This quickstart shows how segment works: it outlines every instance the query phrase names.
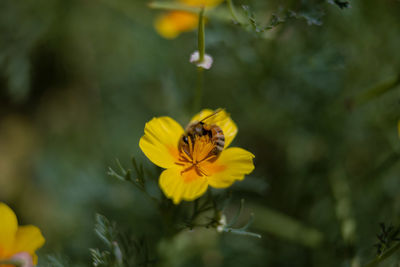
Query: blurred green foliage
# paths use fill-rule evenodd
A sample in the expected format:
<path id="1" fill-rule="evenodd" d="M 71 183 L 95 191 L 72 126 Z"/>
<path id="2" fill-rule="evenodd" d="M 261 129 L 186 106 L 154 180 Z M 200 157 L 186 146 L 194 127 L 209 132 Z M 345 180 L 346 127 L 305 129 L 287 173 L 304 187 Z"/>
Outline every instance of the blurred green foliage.
<path id="1" fill-rule="evenodd" d="M 229 220 L 234 216 L 240 198 L 247 199 L 246 214 L 255 212 L 254 230 L 262 234 L 262 239 L 225 233 L 220 234 L 211 229 L 196 229 L 182 232 L 170 239 L 166 238 L 159 221 L 160 215 L 146 196 L 130 184 L 107 176 L 107 172 L 118 157 L 126 167 L 132 155 L 144 166 L 150 181 L 147 190 L 160 197 L 156 179 L 160 172 L 139 151 L 138 142 L 146 122 L 155 116 L 170 115 L 184 125 L 194 113 L 193 104 L 197 82 L 196 68 L 188 63 L 189 56 L 196 48 L 196 32 L 187 33 L 174 40 L 164 40 L 153 30 L 153 20 L 162 11 L 150 9 L 147 1 L 117 0 L 68 0 L 2 0 L 0 4 L 0 200 L 6 202 L 16 211 L 21 224 L 35 224 L 41 228 L 46 238 L 46 244 L 39 254 L 40 262 L 46 262 L 46 254 L 59 255 L 74 266 L 88 266 L 92 263 L 89 248 L 104 248 L 94 231 L 96 213 L 102 214 L 139 239 L 144 237 L 154 246 L 149 248 L 159 254 L 158 263 L 164 266 L 361 266 L 376 256 L 375 244 L 380 221 L 400 225 L 400 146 L 397 129 L 400 112 L 399 76 L 400 72 L 400 1 L 391 0 L 340 1 L 234 0 L 239 14 L 254 20 L 253 27 L 238 25 L 227 19 L 209 19 L 206 28 L 206 50 L 215 59 L 212 69 L 204 73 L 203 107 L 225 107 L 239 127 L 239 133 L 233 144 L 247 149 L 255 154 L 256 171 L 232 187 L 234 199 L 226 212 Z M 396 266 L 400 258 L 396 253 L 379 266 Z M 244 12 L 240 5 L 247 5 L 251 13 Z M 278 18 L 284 19 L 284 23 L 270 24 Z M 55 266 L 57 261 L 51 256 L 49 266 Z M 251 30 L 256 27 L 267 27 L 265 31 Z M 216 10 L 227 9 L 225 3 Z M 287 16 L 289 10 L 297 16 Z"/>

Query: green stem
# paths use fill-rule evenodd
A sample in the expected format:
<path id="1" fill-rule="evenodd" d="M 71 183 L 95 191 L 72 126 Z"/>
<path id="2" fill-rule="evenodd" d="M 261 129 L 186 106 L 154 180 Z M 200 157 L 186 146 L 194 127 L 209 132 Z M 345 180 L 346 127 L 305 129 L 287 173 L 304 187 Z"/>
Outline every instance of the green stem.
<path id="1" fill-rule="evenodd" d="M 227 0 L 227 2 L 229 9 L 230 13 L 232 17 L 235 22 L 236 23 L 240 24 L 236 11 L 235 7 L 232 0 Z"/>
<path id="2" fill-rule="evenodd" d="M 389 249 L 384 253 L 382 255 L 378 256 L 373 260 L 364 266 L 362 267 L 375 267 L 377 266 L 386 259 L 392 255 L 398 250 L 400 249 L 400 242 L 394 246 Z"/>
<path id="3" fill-rule="evenodd" d="M 151 8 L 154 9 L 158 9 L 172 11 L 183 11 L 193 13 L 197 13 L 198 11 L 196 7 L 190 7 L 177 2 L 168 1 L 166 2 L 151 2 L 147 5 Z"/>
<path id="4" fill-rule="evenodd" d="M 203 96 L 204 80 L 204 72 L 202 67 L 197 67 L 197 84 L 194 101 L 193 106 L 194 112 L 197 112 L 201 109 Z"/>
<path id="5" fill-rule="evenodd" d="M 361 105 L 381 96 L 386 93 L 396 88 L 400 85 L 400 75 L 397 75 L 392 77 L 388 80 L 372 87 L 365 92 L 358 96 L 355 100 L 355 104 L 357 105 Z"/>
<path id="6" fill-rule="evenodd" d="M 204 8 L 203 6 L 199 14 L 198 31 L 198 44 L 199 58 L 199 62 L 200 62 L 204 61 L 205 51 L 205 32 L 204 13 Z"/>
<path id="7" fill-rule="evenodd" d="M 370 171 L 369 172 L 363 179 L 373 179 L 379 178 L 377 177 L 381 175 L 386 171 L 387 171 L 395 165 L 400 159 L 400 154 L 397 153 L 397 152 L 393 152 L 385 158 L 378 166 Z"/>
<path id="8" fill-rule="evenodd" d="M 205 53 L 205 33 L 204 12 L 204 8 L 203 6 L 199 13 L 198 32 L 198 47 L 199 57 L 198 62 L 200 62 L 204 61 Z M 203 68 L 201 67 L 197 67 L 197 71 L 198 75 L 197 80 L 197 86 L 193 105 L 194 111 L 197 112 L 201 107 L 202 100 L 203 94 L 204 81 L 203 72 Z"/>
<path id="9" fill-rule="evenodd" d="M 23 266 L 23 262 L 21 260 L 13 259 L 10 259 L 6 260 L 0 260 L 0 265 L 13 265 L 17 267 L 21 267 Z"/>

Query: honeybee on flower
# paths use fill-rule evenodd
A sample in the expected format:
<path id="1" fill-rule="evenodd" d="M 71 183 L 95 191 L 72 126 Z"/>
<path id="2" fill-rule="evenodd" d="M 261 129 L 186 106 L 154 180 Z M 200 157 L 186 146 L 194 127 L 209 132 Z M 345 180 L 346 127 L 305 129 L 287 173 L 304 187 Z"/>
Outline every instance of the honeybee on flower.
<path id="1" fill-rule="evenodd" d="M 154 118 L 145 125 L 144 134 L 140 140 L 139 145 L 144 154 L 156 165 L 165 169 L 160 175 L 159 184 L 164 194 L 178 205 L 182 200 L 191 201 L 203 195 L 209 186 L 216 188 L 226 188 L 232 185 L 235 181 L 244 179 L 245 175 L 249 174 L 254 170 L 253 154 L 241 148 L 235 147 L 228 147 L 236 135 L 238 130 L 236 125 L 225 110 L 214 111 L 209 109 L 205 109 L 193 117 L 185 130 L 173 119 L 169 117 L 162 117 Z"/>
<path id="2" fill-rule="evenodd" d="M 158 17 L 155 21 L 154 25 L 157 32 L 163 37 L 167 39 L 173 39 L 180 35 L 181 33 L 195 30 L 197 28 L 198 24 L 199 15 L 198 14 L 185 11 L 172 11 L 170 12 L 164 13 Z M 185 6 L 194 8 L 199 7 L 213 8 L 223 2 L 223 0 L 178 0 L 178 2 Z"/>
<path id="3" fill-rule="evenodd" d="M 12 266 L 10 262 L 18 262 L 24 267 L 30 267 L 37 264 L 37 256 L 34 252 L 46 242 L 40 231 L 36 226 L 29 225 L 25 226 L 18 226 L 17 218 L 14 212 L 5 204 L 0 202 L 0 267 Z"/>

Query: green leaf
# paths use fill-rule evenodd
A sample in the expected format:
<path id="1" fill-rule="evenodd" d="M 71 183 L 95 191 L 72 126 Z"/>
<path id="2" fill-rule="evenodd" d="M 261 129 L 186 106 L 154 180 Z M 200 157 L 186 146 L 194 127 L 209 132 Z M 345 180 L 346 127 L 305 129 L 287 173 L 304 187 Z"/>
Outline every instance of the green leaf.
<path id="1" fill-rule="evenodd" d="M 230 222 L 231 223 L 228 223 L 226 227 L 229 228 L 231 228 L 238 220 L 243 210 L 244 203 L 244 199 L 241 199 L 240 205 L 238 210 L 234 217 L 233 218 Z"/>
<path id="2" fill-rule="evenodd" d="M 224 228 L 224 230 L 223 231 L 228 233 L 232 233 L 234 234 L 247 236 L 259 238 L 261 239 L 262 237 L 261 235 L 256 233 L 250 232 L 244 230 L 238 229 L 228 228 Z"/>
<path id="3" fill-rule="evenodd" d="M 96 219 L 95 232 L 100 239 L 110 248 L 112 248 L 112 242 L 116 240 L 116 232 L 115 225 L 109 222 L 106 217 L 103 216 L 99 214 L 96 214 Z"/>
<path id="4" fill-rule="evenodd" d="M 364 104 L 381 96 L 396 88 L 400 85 L 400 75 L 396 75 L 398 76 L 394 76 L 387 80 L 372 87 L 365 92 L 360 95 L 356 98 L 355 103 L 356 105 L 360 105 Z"/>
<path id="5" fill-rule="evenodd" d="M 50 255 L 46 257 L 43 264 L 41 258 L 40 263 L 41 261 L 40 266 L 43 267 L 66 267 L 70 266 L 66 259 L 65 259 L 60 255 Z"/>
<path id="6" fill-rule="evenodd" d="M 106 267 L 111 265 L 110 253 L 108 251 L 102 252 L 99 251 L 99 249 L 90 249 L 91 257 L 92 255 L 93 266 L 97 267 L 100 266 L 104 266 Z"/>
<path id="7" fill-rule="evenodd" d="M 314 248 L 319 247 L 322 243 L 324 239 L 323 234 L 319 231 L 313 228 L 306 226 L 302 223 L 286 215 L 273 210 L 266 207 L 255 205 L 251 205 L 251 208 L 257 216 L 257 217 L 253 224 L 253 228 L 266 232 L 281 238 L 285 239 L 310 247 Z"/>

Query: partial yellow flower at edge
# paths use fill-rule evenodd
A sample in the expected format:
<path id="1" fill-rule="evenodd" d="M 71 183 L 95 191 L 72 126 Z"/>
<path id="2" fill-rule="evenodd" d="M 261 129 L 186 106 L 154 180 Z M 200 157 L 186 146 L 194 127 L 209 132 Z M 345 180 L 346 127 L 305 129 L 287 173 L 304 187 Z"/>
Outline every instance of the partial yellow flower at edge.
<path id="1" fill-rule="evenodd" d="M 254 167 L 253 161 L 254 155 L 244 149 L 235 147 L 227 148 L 234 138 L 237 132 L 237 127 L 225 111 L 221 111 L 207 121 L 208 124 L 217 124 L 222 130 L 225 137 L 225 145 L 223 150 L 217 158 L 210 158 L 209 154 L 215 146 L 207 135 L 198 137 L 192 147 L 191 155 L 183 154 L 184 152 L 178 150 L 178 143 L 184 132 L 183 129 L 176 121 L 169 117 L 164 117 L 154 118 L 145 125 L 145 134 L 140 140 L 139 145 L 144 154 L 155 164 L 166 169 L 160 174 L 159 184 L 164 193 L 167 197 L 172 199 L 175 204 L 179 204 L 182 200 L 191 201 L 199 197 L 204 194 L 209 186 L 216 188 L 225 188 L 231 186 L 235 181 L 244 179 L 245 175 L 249 174 L 253 171 Z M 204 110 L 192 118 L 192 121 L 199 121 L 214 112 L 211 110 Z"/>
<path id="2" fill-rule="evenodd" d="M 154 25 L 157 32 L 163 37 L 167 39 L 173 39 L 183 32 L 187 32 L 195 30 L 198 26 L 198 14 L 182 11 L 170 11 L 172 12 L 165 13 L 156 18 Z M 183 4 L 192 7 L 200 7 L 204 6 L 209 8 L 213 8 L 223 2 L 223 0 L 179 0 Z"/>
<path id="3" fill-rule="evenodd" d="M 193 13 L 181 11 L 171 11 L 173 12 L 166 13 L 159 16 L 156 20 L 154 25 L 157 32 L 163 37 L 167 39 L 173 39 L 177 37 L 180 33 L 184 32 L 191 31 L 197 28 L 198 22 L 198 15 Z"/>
<path id="4" fill-rule="evenodd" d="M 18 222 L 14 212 L 4 203 L 0 202 L 0 259 L 10 259 L 14 256 L 21 253 L 25 253 L 29 254 L 32 258 L 34 264 L 37 264 L 37 257 L 35 253 L 38 248 L 42 247 L 45 242 L 45 240 L 40 231 L 37 227 L 31 225 L 25 226 L 18 226 Z"/>

